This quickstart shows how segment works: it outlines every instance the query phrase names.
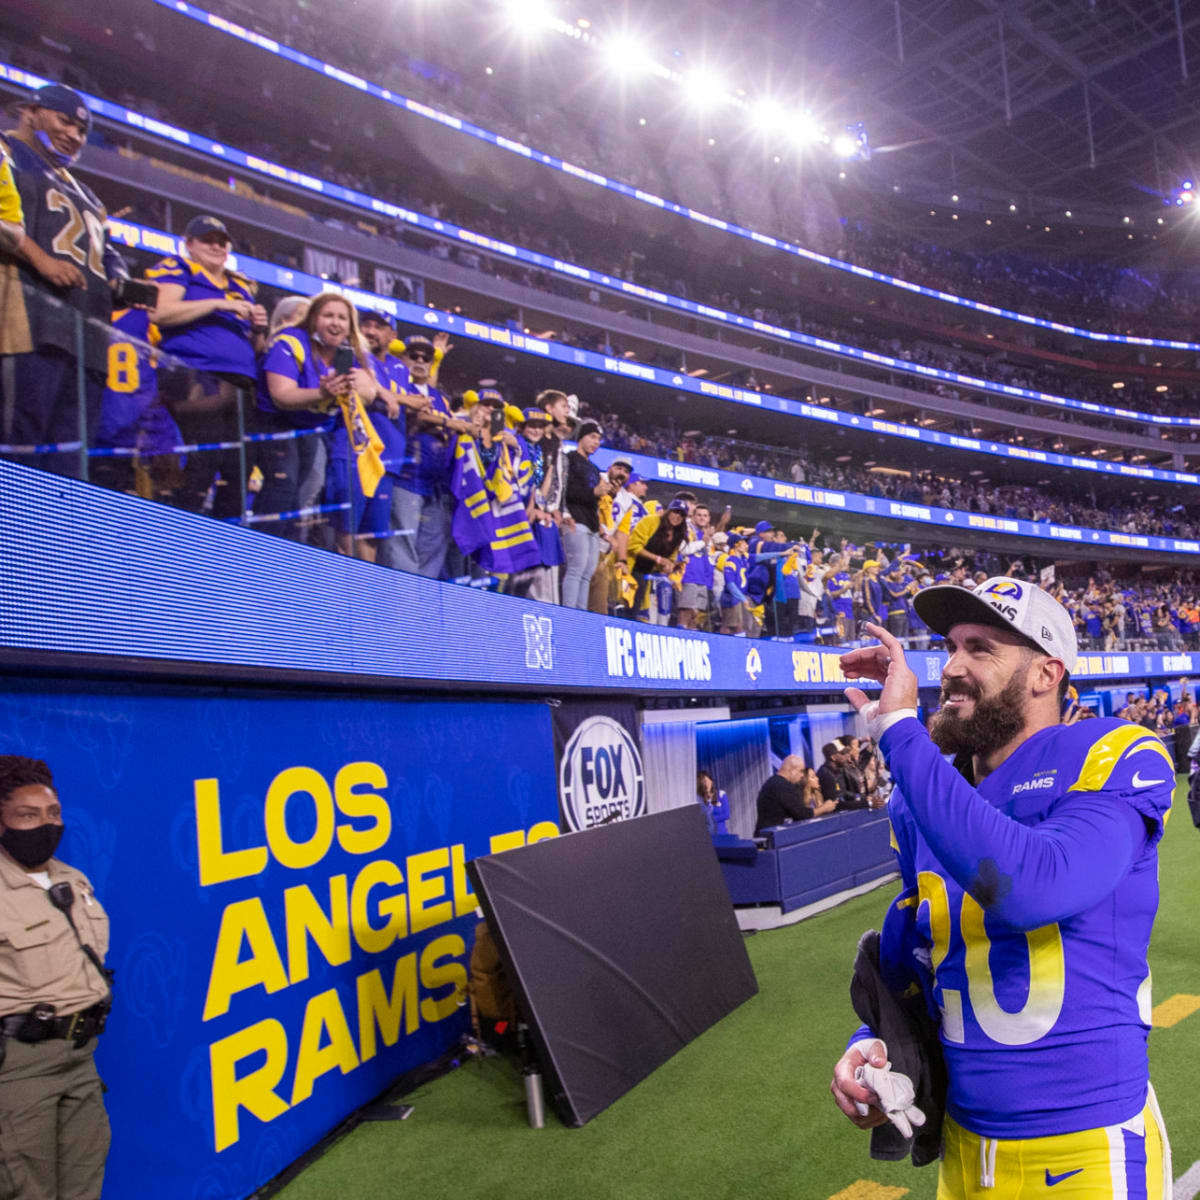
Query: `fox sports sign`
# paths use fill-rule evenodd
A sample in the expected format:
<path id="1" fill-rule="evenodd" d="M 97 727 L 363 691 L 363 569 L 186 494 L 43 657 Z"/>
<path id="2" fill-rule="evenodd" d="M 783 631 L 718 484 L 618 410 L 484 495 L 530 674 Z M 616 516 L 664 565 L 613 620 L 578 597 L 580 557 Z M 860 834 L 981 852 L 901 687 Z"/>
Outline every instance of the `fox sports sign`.
<path id="1" fill-rule="evenodd" d="M 560 766 L 559 789 L 564 817 L 568 828 L 574 832 L 615 821 L 645 815 L 646 807 L 643 766 L 636 743 L 622 723 L 608 716 L 594 716 L 586 719 L 577 727 L 564 748 Z"/>

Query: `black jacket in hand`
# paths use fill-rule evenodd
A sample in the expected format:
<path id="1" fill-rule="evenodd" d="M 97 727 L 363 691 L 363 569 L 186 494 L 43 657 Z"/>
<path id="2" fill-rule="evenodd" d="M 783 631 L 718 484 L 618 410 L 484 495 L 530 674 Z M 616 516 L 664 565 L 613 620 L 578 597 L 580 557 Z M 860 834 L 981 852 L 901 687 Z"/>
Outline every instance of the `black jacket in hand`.
<path id="1" fill-rule="evenodd" d="M 880 933 L 870 929 L 859 939 L 850 991 L 854 1012 L 872 1032 L 885 1042 L 892 1069 L 909 1077 L 914 1085 L 916 1106 L 926 1115 L 925 1125 L 916 1128 L 913 1138 L 906 1138 L 890 1121 L 871 1130 L 870 1156 L 880 1160 L 899 1160 L 911 1154 L 913 1165 L 922 1166 L 938 1160 L 941 1147 L 941 1132 L 947 1093 L 947 1076 L 938 1035 L 938 1024 L 929 1014 L 925 993 L 916 978 L 902 996 L 889 987 L 880 968 Z M 909 919 L 893 905 L 887 921 Z"/>

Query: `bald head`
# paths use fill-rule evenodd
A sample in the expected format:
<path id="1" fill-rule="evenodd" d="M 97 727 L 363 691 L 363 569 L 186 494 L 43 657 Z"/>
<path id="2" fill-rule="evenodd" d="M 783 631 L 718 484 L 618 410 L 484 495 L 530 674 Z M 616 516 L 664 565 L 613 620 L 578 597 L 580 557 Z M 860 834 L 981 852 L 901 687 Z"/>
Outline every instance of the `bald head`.
<path id="1" fill-rule="evenodd" d="M 803 759 L 797 755 L 789 755 L 783 759 L 777 772 L 790 782 L 795 783 L 800 782 L 805 776 L 805 765 Z"/>

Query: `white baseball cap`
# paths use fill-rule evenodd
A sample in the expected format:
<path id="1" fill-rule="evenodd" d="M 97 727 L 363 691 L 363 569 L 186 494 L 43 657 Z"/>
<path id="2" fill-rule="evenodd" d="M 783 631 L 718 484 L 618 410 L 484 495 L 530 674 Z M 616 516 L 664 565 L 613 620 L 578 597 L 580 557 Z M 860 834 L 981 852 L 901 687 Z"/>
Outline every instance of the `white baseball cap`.
<path id="1" fill-rule="evenodd" d="M 971 590 L 952 585 L 936 586 L 918 592 L 913 598 L 913 606 L 921 620 L 937 633 L 945 636 L 954 625 L 962 623 L 980 623 L 1013 630 L 1043 650 L 1046 654 L 1063 662 L 1068 675 L 1075 670 L 1078 651 L 1073 621 L 1066 609 L 1046 591 L 1034 584 L 1004 576 L 990 577 Z"/>

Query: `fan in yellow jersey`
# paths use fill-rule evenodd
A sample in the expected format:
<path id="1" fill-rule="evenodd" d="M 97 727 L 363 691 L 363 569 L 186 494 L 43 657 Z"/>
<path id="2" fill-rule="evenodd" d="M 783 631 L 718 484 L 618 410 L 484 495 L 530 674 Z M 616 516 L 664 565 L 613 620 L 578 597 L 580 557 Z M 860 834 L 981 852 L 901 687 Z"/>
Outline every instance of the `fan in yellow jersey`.
<path id="1" fill-rule="evenodd" d="M 883 645 L 851 652 L 840 660 L 845 676 L 884 684 L 876 702 L 854 687 L 846 692 L 878 743 L 896 784 L 888 806 L 904 890 L 885 923 L 878 964 L 888 992 L 899 996 L 907 980 L 921 985 L 948 1075 L 938 1200 L 1022 1200 L 1043 1195 L 1070 1200 L 1160 1200 L 1171 1193 L 1169 1150 L 1148 1075 L 1147 1046 L 1151 1005 L 1147 950 L 1158 899 L 1157 850 L 1175 787 L 1174 761 L 1148 729 L 1110 718 L 1062 725 L 1060 708 L 1078 652 L 1071 616 L 1051 595 L 1025 581 L 995 576 L 969 592 L 954 586 L 931 587 L 913 598 L 919 617 L 947 640 L 941 707 L 928 732 L 916 718 L 917 683 L 898 640 L 877 624 L 867 628 Z M 837 1065 L 831 1089 L 839 1107 L 860 1127 L 923 1122 L 898 1074 L 889 1068 L 880 1028 L 862 1027 Z M 898 921 L 908 921 L 912 936 L 886 937 Z M 893 1055 L 909 1049 L 893 1038 Z"/>
<path id="2" fill-rule="evenodd" d="M 12 164 L 4 142 L 0 140 L 0 355 L 27 353 L 31 348 L 30 332 L 23 305 L 17 302 L 16 291 L 20 286 L 20 278 L 16 264 L 11 259 L 27 243 L 21 199 L 12 172 Z"/>

